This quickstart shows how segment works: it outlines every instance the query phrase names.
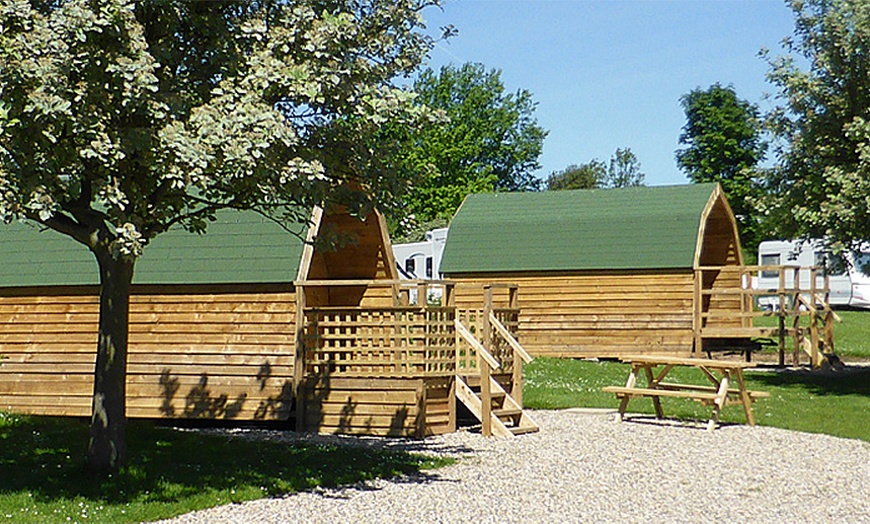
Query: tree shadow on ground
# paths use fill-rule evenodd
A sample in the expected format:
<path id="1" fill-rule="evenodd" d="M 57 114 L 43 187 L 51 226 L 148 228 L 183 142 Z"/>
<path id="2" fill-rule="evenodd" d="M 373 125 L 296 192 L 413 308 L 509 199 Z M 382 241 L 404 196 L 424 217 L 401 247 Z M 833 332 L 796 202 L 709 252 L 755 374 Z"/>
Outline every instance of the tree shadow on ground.
<path id="1" fill-rule="evenodd" d="M 255 486 L 265 496 L 273 496 L 320 486 L 327 487 L 349 484 L 378 477 L 419 474 L 428 459 L 401 451 L 315 442 L 272 442 L 246 438 L 237 438 L 161 428 L 147 421 L 131 421 L 128 430 L 129 466 L 108 480 L 87 477 L 84 458 L 88 435 L 88 424 L 85 420 L 44 417 L 23 417 L 18 422 L 0 427 L 0 493 L 30 492 L 34 501 L 85 498 L 118 505 L 133 502 L 172 502 L 208 491 L 232 490 L 245 486 Z"/>
<path id="2" fill-rule="evenodd" d="M 828 369 L 814 370 L 806 368 L 798 369 L 777 369 L 762 373 L 753 372 L 747 377 L 753 382 L 768 386 L 792 388 L 802 388 L 815 395 L 823 396 L 828 395 L 859 395 L 870 396 L 870 366 L 845 366 L 838 369 Z"/>

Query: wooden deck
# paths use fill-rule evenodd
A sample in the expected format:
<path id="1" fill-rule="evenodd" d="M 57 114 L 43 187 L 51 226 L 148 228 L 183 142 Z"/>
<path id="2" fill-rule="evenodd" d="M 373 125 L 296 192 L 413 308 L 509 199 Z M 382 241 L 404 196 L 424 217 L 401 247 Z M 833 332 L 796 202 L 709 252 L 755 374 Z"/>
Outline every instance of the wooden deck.
<path id="1" fill-rule="evenodd" d="M 491 294 L 481 309 L 460 310 L 452 302 L 452 287 L 448 284 L 441 291 L 440 303 L 429 303 L 430 283 L 414 283 L 395 281 L 376 284 L 394 286 L 398 304 L 387 307 L 303 307 L 300 313 L 297 360 L 299 372 L 296 405 L 297 429 L 304 431 L 420 437 L 454 431 L 456 427 L 456 400 L 464 402 L 481 421 L 484 434 L 517 434 L 538 430 L 522 409 L 522 363 L 528 356 L 514 337 L 518 314 L 516 298 L 505 308 L 493 309 Z M 504 387 L 490 379 L 495 368 L 503 379 Z M 300 284 L 335 287 L 336 283 L 331 281 Z M 470 386 L 468 376 L 478 376 L 477 387 Z M 354 281 L 342 284 L 353 287 L 362 284 Z"/>

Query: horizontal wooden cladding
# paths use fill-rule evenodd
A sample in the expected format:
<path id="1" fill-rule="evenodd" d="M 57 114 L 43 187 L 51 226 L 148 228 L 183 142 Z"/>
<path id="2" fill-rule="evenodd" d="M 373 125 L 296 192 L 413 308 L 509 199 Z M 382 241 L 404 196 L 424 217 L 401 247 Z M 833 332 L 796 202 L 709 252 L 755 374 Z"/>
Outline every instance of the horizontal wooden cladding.
<path id="1" fill-rule="evenodd" d="M 549 274 L 504 274 L 475 277 L 456 277 L 456 303 L 460 309 L 479 303 L 483 284 L 489 282 L 506 282 L 518 285 L 518 298 L 520 313 L 518 326 L 520 343 L 533 355 L 574 356 L 611 356 L 633 352 L 672 352 L 690 351 L 693 343 L 693 270 L 628 272 L 618 271 Z"/>
<path id="2" fill-rule="evenodd" d="M 260 379 L 249 377 L 205 376 L 189 377 L 168 374 L 161 376 L 144 376 L 132 374 L 128 377 L 127 392 L 127 415 L 133 417 L 166 418 L 192 418 L 261 419 L 288 419 L 292 403 L 291 377 L 271 377 Z M 35 414 L 89 416 L 93 389 L 92 376 L 80 375 L 73 380 L 56 381 L 56 375 L 40 374 L 19 375 L 19 380 L 11 381 L 12 375 L 0 375 L 0 409 Z"/>
<path id="3" fill-rule="evenodd" d="M 285 419 L 290 415 L 295 345 L 295 295 L 292 286 L 174 286 L 170 288 L 135 287 L 131 299 L 127 375 L 128 415 L 155 418 L 173 417 L 196 418 Z M 0 291 L 0 353 L 8 357 L 0 367 L 0 407 L 29 413 L 89 416 L 98 324 L 98 298 L 79 289 L 69 289 L 67 295 L 55 291 L 31 296 Z"/>
<path id="4" fill-rule="evenodd" d="M 418 437 L 443 433 L 451 429 L 451 377 L 431 379 L 310 377 L 303 386 L 303 397 L 305 405 L 305 426 L 307 430 L 323 433 L 362 434 L 388 436 L 413 436 Z"/>

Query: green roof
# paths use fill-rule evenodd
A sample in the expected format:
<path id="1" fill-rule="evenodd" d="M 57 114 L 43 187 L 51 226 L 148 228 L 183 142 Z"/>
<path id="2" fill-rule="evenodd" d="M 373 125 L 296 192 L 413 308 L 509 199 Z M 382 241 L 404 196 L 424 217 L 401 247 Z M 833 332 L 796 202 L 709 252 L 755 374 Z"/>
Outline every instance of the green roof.
<path id="1" fill-rule="evenodd" d="M 169 231 L 155 238 L 145 249 L 134 270 L 134 284 L 209 284 L 293 282 L 296 278 L 303 247 L 302 240 L 275 223 L 253 212 L 225 211 L 218 213 L 216 221 L 209 224 L 207 234 L 199 235 L 178 229 Z M 98 268 L 94 257 L 86 247 L 68 237 L 51 230 L 42 230 L 28 224 L 14 223 L 9 225 L 0 224 L 0 287 L 75 285 L 94 285 L 99 283 Z M 290 228 L 298 230 L 302 227 L 295 224 Z"/>
<path id="2" fill-rule="evenodd" d="M 690 185 L 587 190 L 476 194 L 468 196 L 451 223 L 440 269 L 444 275 L 484 272 L 553 271 L 692 268 L 702 214 L 717 185 L 712 183 Z"/>

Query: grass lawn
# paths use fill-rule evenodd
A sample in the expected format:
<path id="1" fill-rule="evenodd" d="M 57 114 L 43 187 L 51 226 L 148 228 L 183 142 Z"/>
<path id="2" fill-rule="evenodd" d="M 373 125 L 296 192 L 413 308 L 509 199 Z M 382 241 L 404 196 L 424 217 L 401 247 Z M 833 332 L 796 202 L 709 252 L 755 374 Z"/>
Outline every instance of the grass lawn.
<path id="1" fill-rule="evenodd" d="M 379 477 L 388 477 L 437 467 L 450 462 L 412 454 L 327 445 L 256 442 L 158 427 L 146 421 L 131 421 L 127 429 L 131 465 L 112 479 L 96 480 L 86 476 L 84 458 L 88 434 L 87 422 L 78 419 L 8 415 L 0 413 L 0 521 L 20 523 L 79 522 L 139 522 L 165 518 L 202 508 L 284 494 L 319 486 L 334 486 Z"/>
<path id="2" fill-rule="evenodd" d="M 824 372 L 805 370 L 750 370 L 745 373 L 748 389 L 767 391 L 772 397 L 758 400 L 753 406 L 757 424 L 870 441 L 870 365 L 861 368 L 840 372 Z M 525 406 L 536 409 L 559 409 L 573 407 L 617 408 L 618 402 L 613 394 L 606 394 L 601 391 L 603 386 L 624 384 L 630 369 L 627 365 L 615 362 L 594 362 L 564 359 L 539 358 L 526 367 L 524 394 Z M 710 419 L 711 409 L 689 400 L 662 398 L 665 416 L 706 420 Z M 699 370 L 688 369 L 676 369 L 669 375 L 682 382 L 709 385 Z M 739 405 L 723 409 L 721 420 L 725 422 L 745 423 L 745 416 Z M 654 414 L 651 399 L 640 398 L 631 401 L 628 411 Z"/>
<path id="3" fill-rule="evenodd" d="M 834 345 L 836 354 L 848 362 L 850 357 L 865 360 L 870 358 L 870 310 L 835 310 L 841 318 L 842 322 L 834 324 Z M 776 326 L 778 321 L 776 317 L 760 317 L 755 319 L 754 325 L 761 326 Z M 787 346 L 788 362 L 790 362 L 790 355 L 793 348 L 789 339 Z M 767 349 L 766 353 L 776 353 L 776 349 Z"/>

